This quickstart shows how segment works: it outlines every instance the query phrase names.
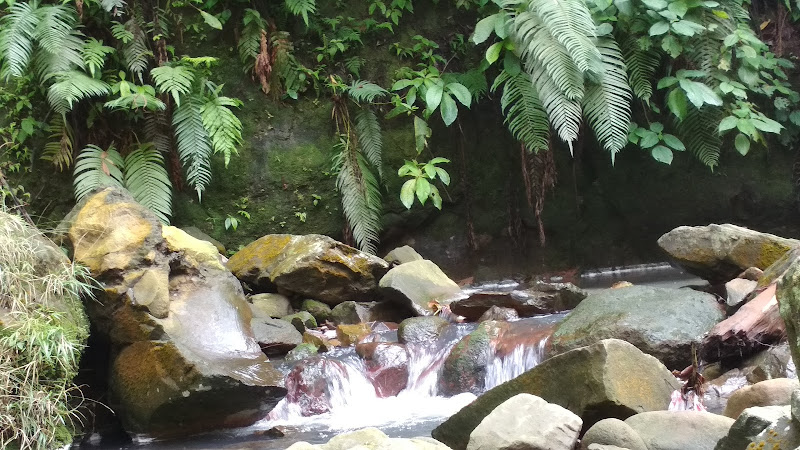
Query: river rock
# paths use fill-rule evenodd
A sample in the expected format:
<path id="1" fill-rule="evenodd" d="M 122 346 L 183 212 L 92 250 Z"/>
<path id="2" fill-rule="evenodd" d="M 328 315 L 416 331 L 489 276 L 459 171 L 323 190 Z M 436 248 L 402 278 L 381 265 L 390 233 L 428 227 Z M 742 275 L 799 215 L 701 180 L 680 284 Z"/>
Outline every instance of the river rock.
<path id="1" fill-rule="evenodd" d="M 287 297 L 280 294 L 272 293 L 266 293 L 253 295 L 249 298 L 252 305 L 253 312 L 255 316 L 263 317 L 280 318 L 292 314 L 293 310 Z"/>
<path id="2" fill-rule="evenodd" d="M 302 302 L 301 309 L 310 313 L 318 324 L 322 324 L 331 319 L 332 308 L 328 304 L 311 299 L 307 299 Z"/>
<path id="3" fill-rule="evenodd" d="M 294 362 L 296 361 L 300 361 L 314 357 L 318 354 L 318 347 L 312 343 L 302 342 L 296 346 L 286 354 L 285 360 Z"/>
<path id="4" fill-rule="evenodd" d="M 383 259 L 389 263 L 402 264 L 414 261 L 423 260 L 424 258 L 410 246 L 406 245 L 394 249 L 387 254 Z"/>
<path id="5" fill-rule="evenodd" d="M 510 321 L 519 319 L 519 315 L 515 309 L 493 306 L 487 310 L 478 318 L 477 322 L 492 321 Z"/>
<path id="6" fill-rule="evenodd" d="M 348 379 L 349 375 L 343 363 L 334 359 L 318 357 L 313 357 L 296 363 L 284 380 L 287 390 L 286 401 L 298 408 L 301 415 L 305 417 L 322 414 L 331 410 L 333 397 L 337 392 L 338 387 L 331 381 Z"/>
<path id="7" fill-rule="evenodd" d="M 649 450 L 714 450 L 718 442 L 727 435 L 734 422 L 731 418 L 700 411 L 652 411 L 641 413 L 630 417 L 624 421 L 642 438 Z"/>
<path id="8" fill-rule="evenodd" d="M 277 287 L 333 305 L 349 300 L 362 301 L 372 300 L 376 294 L 378 280 L 388 271 L 388 264 L 381 259 L 363 252 L 322 235 L 293 235 L 279 234 L 265 236 L 253 242 L 232 256 L 227 265 L 234 275 L 258 292 L 270 292 Z"/>
<path id="9" fill-rule="evenodd" d="M 172 436 L 227 427 L 246 426 L 263 417 L 286 392 L 280 385 L 283 376 L 271 366 L 254 338 L 250 324 L 251 312 L 239 282 L 222 265 L 220 256 L 213 244 L 195 239 L 179 229 L 162 225 L 151 212 L 134 201 L 127 192 L 106 188 L 94 194 L 71 214 L 69 236 L 76 262 L 85 265 L 102 287 L 97 302 L 87 302 L 89 315 L 99 334 L 111 342 L 110 402 L 128 432 L 158 436 Z"/>
<path id="10" fill-rule="evenodd" d="M 659 246 L 669 254 L 671 258 L 688 272 L 715 283 L 731 280 L 744 270 L 754 267 L 764 270 L 780 258 L 784 253 L 800 245 L 800 241 L 780 237 L 729 224 L 712 224 L 707 226 L 681 226 L 663 235 L 658 241 Z"/>
<path id="11" fill-rule="evenodd" d="M 591 344 L 601 339 L 614 338 L 626 340 L 645 352 L 656 357 L 671 369 L 682 369 L 692 363 L 692 345 L 698 345 L 703 335 L 725 317 L 713 295 L 689 289 L 672 289 L 643 286 L 632 286 L 621 289 L 610 289 L 591 294 L 572 311 L 556 329 L 551 340 L 551 354 L 557 354 L 575 348 Z"/>
<path id="12" fill-rule="evenodd" d="M 317 327 L 318 325 L 315 319 L 309 312 L 305 311 L 299 311 L 299 312 L 291 314 L 281 317 L 281 320 L 285 321 L 293 325 L 297 330 L 302 333 L 307 329 L 312 329 Z"/>
<path id="13" fill-rule="evenodd" d="M 355 345 L 372 332 L 371 327 L 366 323 L 361 323 L 357 324 L 344 324 L 336 326 L 336 335 L 342 346 L 348 346 Z"/>
<path id="14" fill-rule="evenodd" d="M 507 327 L 507 322 L 487 321 L 479 324 L 475 330 L 460 340 L 451 350 L 444 362 L 438 380 L 438 392 L 446 396 L 452 396 L 464 392 L 469 392 L 478 395 L 484 391 L 487 366 L 492 358 L 493 342 L 496 342 L 503 328 Z"/>
<path id="15" fill-rule="evenodd" d="M 790 403 L 792 392 L 799 387 L 798 380 L 794 380 L 785 378 L 779 378 L 760 382 L 751 386 L 747 386 L 733 393 L 729 399 L 725 409 L 722 415 L 736 419 L 746 408 L 757 406 L 787 405 Z"/>
<path id="16" fill-rule="evenodd" d="M 714 450 L 733 450 L 748 449 L 751 443 L 757 444 L 753 448 L 772 449 L 776 443 L 780 449 L 794 449 L 800 442 L 800 435 L 795 427 L 791 423 L 790 406 L 769 406 L 767 407 L 751 407 L 744 410 L 739 416 L 730 429 L 727 436 L 721 439 Z"/>
<path id="17" fill-rule="evenodd" d="M 800 362 L 800 255 L 795 255 L 799 250 L 791 254 L 791 262 L 787 261 L 788 267 L 784 273 L 780 278 L 776 295 L 779 302 L 779 311 L 785 323 L 786 330 L 793 359 L 796 365 Z M 767 275 L 765 272 L 765 279 Z"/>
<path id="18" fill-rule="evenodd" d="M 399 322 L 412 315 L 414 312 L 404 306 L 391 301 L 371 302 L 359 302 L 347 301 L 335 306 L 332 310 L 330 316 L 331 321 L 336 324 L 355 324 L 363 322 L 372 322 L 376 321 L 391 322 Z"/>
<path id="19" fill-rule="evenodd" d="M 482 291 L 476 292 L 463 299 L 457 299 L 449 303 L 450 310 L 454 313 L 464 317 L 470 321 L 477 321 L 488 310 L 493 306 L 514 309 L 520 317 L 529 317 L 537 315 L 559 312 L 575 308 L 588 295 L 585 291 L 569 283 L 548 283 L 538 282 L 532 287 L 525 290 L 501 291 Z"/>
<path id="20" fill-rule="evenodd" d="M 518 393 L 527 393 L 538 396 L 547 401 L 565 407 L 582 418 L 585 430 L 600 419 L 612 417 L 624 419 L 636 413 L 665 409 L 669 403 L 672 392 L 680 387 L 675 378 L 656 358 L 643 353 L 631 344 L 621 340 L 606 339 L 589 346 L 569 351 L 546 360 L 532 369 L 509 381 L 489 390 L 433 430 L 433 437 L 456 450 L 465 449 L 471 432 L 493 409 Z"/>
<path id="21" fill-rule="evenodd" d="M 383 294 L 388 299 L 410 307 L 418 315 L 424 316 L 432 315 L 438 311 L 437 306 L 440 302 L 460 292 L 460 287 L 443 273 L 437 265 L 428 260 L 419 260 L 406 263 L 393 268 L 380 280 L 380 287 Z"/>
<path id="22" fill-rule="evenodd" d="M 302 335 L 292 324 L 280 319 L 275 319 L 260 317 L 254 317 L 251 321 L 251 326 L 255 338 L 264 353 L 270 356 L 275 355 L 283 355 L 302 343 Z"/>
<path id="23" fill-rule="evenodd" d="M 438 316 L 423 316 L 421 317 L 414 317 L 404 320 L 399 324 L 398 333 L 398 342 L 406 344 L 431 344 L 437 341 L 444 331 L 449 325 L 448 321 Z"/>
<path id="24" fill-rule="evenodd" d="M 621 420 L 614 418 L 607 418 L 599 421 L 589 428 L 581 439 L 581 450 L 587 450 L 592 448 L 592 445 L 609 445 L 630 450 L 648 450 L 647 446 L 639 435 L 628 424 Z"/>
<path id="25" fill-rule="evenodd" d="M 409 373 L 408 369 L 408 353 L 404 345 L 394 343 L 371 342 L 356 344 L 356 353 L 364 360 L 367 371 L 367 376 L 372 382 L 378 396 L 383 397 L 395 396 L 406 387 Z"/>
<path id="26" fill-rule="evenodd" d="M 403 438 L 390 438 L 381 431 L 375 428 L 367 428 L 347 433 L 340 434 L 330 440 L 327 444 L 317 445 L 313 445 L 306 442 L 299 442 L 292 445 L 286 450 L 450 450 L 447 446 L 430 438 L 420 437 L 407 439 Z"/>
<path id="27" fill-rule="evenodd" d="M 541 450 L 572 450 L 578 438 L 582 423 L 581 418 L 561 406 L 549 403 L 534 395 L 521 393 L 503 402 L 483 419 L 470 435 L 467 450 L 507 450 L 518 449 Z"/>
<path id="28" fill-rule="evenodd" d="M 756 289 L 758 282 L 752 280 L 740 278 L 736 278 L 725 283 L 726 294 L 727 292 L 726 301 L 728 308 L 736 308 L 742 304 L 746 299 L 746 298 L 752 291 Z"/>

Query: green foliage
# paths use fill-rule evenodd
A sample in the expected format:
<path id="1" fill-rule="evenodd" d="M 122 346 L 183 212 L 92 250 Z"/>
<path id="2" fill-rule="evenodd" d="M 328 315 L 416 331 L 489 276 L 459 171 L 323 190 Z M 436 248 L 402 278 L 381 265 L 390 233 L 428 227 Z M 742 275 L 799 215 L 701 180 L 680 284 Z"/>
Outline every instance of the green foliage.
<path id="1" fill-rule="evenodd" d="M 426 163 L 419 163 L 415 160 L 410 161 L 406 160 L 404 165 L 398 171 L 398 177 L 412 177 L 405 182 L 401 188 L 400 197 L 402 203 L 409 210 L 413 204 L 415 196 L 423 206 L 429 198 L 437 209 L 442 209 L 442 198 L 437 187 L 433 183 L 437 178 L 445 185 L 449 185 L 450 181 L 450 177 L 447 171 L 436 165 L 442 163 L 450 163 L 448 159 L 440 157 L 436 157 Z"/>
<path id="2" fill-rule="evenodd" d="M 210 159 L 213 152 L 211 140 L 203 124 L 203 111 L 205 104 L 205 100 L 200 94 L 193 94 L 186 97 L 180 106 L 176 108 L 173 117 L 173 126 L 175 130 L 177 152 L 183 165 L 186 170 L 187 184 L 195 190 L 201 199 L 204 189 L 211 181 Z"/>
<path id="3" fill-rule="evenodd" d="M 547 114 L 529 77 L 525 72 L 519 71 L 514 77 L 504 70 L 497 78 L 492 87 L 492 92 L 502 86 L 501 108 L 505 116 L 505 122 L 513 136 L 530 150 L 535 152 L 549 150 L 550 130 L 547 118 Z"/>
<path id="4" fill-rule="evenodd" d="M 285 0 L 286 7 L 290 10 L 292 14 L 296 15 L 300 15 L 307 26 L 309 25 L 309 15 L 314 13 L 316 9 L 316 0 Z"/>

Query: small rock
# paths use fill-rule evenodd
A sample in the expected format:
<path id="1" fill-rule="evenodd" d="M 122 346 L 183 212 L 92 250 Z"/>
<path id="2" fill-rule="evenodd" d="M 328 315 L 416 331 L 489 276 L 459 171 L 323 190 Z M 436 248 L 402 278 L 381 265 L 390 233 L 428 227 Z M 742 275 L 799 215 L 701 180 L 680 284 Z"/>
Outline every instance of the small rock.
<path id="1" fill-rule="evenodd" d="M 756 267 L 749 267 L 744 271 L 737 276 L 737 278 L 745 279 L 754 281 L 758 282 L 764 274 L 764 271 Z"/>
<path id="2" fill-rule="evenodd" d="M 407 245 L 396 248 L 388 253 L 384 258 L 384 260 L 390 263 L 402 264 L 407 263 L 412 261 L 423 260 L 424 258 L 411 247 Z"/>
<path id="3" fill-rule="evenodd" d="M 757 286 L 757 281 L 740 278 L 735 278 L 725 284 L 727 295 L 726 305 L 727 304 L 729 308 L 735 308 L 744 302 L 746 298 Z"/>
<path id="4" fill-rule="evenodd" d="M 301 310 L 309 312 L 315 319 L 318 324 L 321 324 L 330 319 L 332 310 L 330 306 L 322 302 L 315 300 L 311 299 L 307 299 L 302 302 Z"/>
<path id="5" fill-rule="evenodd" d="M 350 450 L 356 447 L 363 447 L 369 449 L 377 449 L 382 444 L 389 439 L 387 435 L 376 428 L 365 428 L 363 429 L 338 435 L 333 438 L 324 446 L 326 450 Z"/>
<path id="6" fill-rule="evenodd" d="M 437 341 L 444 330 L 449 326 L 449 322 L 443 318 L 438 316 L 425 316 L 421 317 L 413 317 L 402 321 L 399 326 L 398 331 L 398 342 L 406 344 L 429 344 Z"/>
<path id="7" fill-rule="evenodd" d="M 408 352 L 402 344 L 393 343 L 372 342 L 368 343 L 361 343 L 356 345 L 356 353 L 364 360 L 367 371 L 367 376 L 372 382 L 379 397 L 385 397 L 396 396 L 406 387 L 408 379 Z"/>
<path id="8" fill-rule="evenodd" d="M 519 319 L 519 315 L 515 309 L 496 306 L 492 306 L 477 320 L 478 322 L 491 321 L 507 321 Z"/>
<path id="9" fill-rule="evenodd" d="M 581 418 L 561 406 L 549 403 L 537 396 L 523 393 L 506 400 L 485 417 L 470 435 L 467 450 L 497 450 L 508 449 L 551 450 L 572 450 L 577 440 L 582 424 Z"/>
<path id="10" fill-rule="evenodd" d="M 338 325 L 336 329 L 337 337 L 341 343 L 342 346 L 349 346 L 357 344 L 360 340 L 371 333 L 371 329 L 369 325 L 365 323 L 358 324 L 348 324 Z"/>
<path id="11" fill-rule="evenodd" d="M 292 314 L 293 310 L 291 306 L 288 298 L 280 294 L 272 293 L 251 295 L 249 299 L 252 305 L 254 316 L 265 317 L 280 318 Z"/>
<path id="12" fill-rule="evenodd" d="M 330 316 L 330 320 L 336 324 L 355 324 L 365 322 L 381 321 L 394 322 L 398 322 L 414 314 L 402 306 L 390 301 L 374 302 L 359 302 L 347 301 L 339 304 L 332 309 Z"/>
<path id="13" fill-rule="evenodd" d="M 251 327 L 255 338 L 264 353 L 270 356 L 275 355 L 283 355 L 302 343 L 302 336 L 292 324 L 280 319 L 262 318 L 254 317 L 251 321 Z"/>
<path id="14" fill-rule="evenodd" d="M 419 260 L 405 263 L 391 269 L 379 282 L 381 291 L 386 298 L 413 309 L 417 315 L 433 315 L 436 311 L 434 304 L 439 301 L 447 298 L 460 292 L 460 287 L 443 273 L 438 266 L 429 260 Z"/>
<path id="15" fill-rule="evenodd" d="M 747 386 L 735 392 L 731 396 L 722 415 L 735 419 L 746 409 L 755 406 L 789 405 L 790 404 L 792 392 L 800 386 L 797 379 L 778 378 L 757 383 L 751 386 Z"/>
<path id="16" fill-rule="evenodd" d="M 316 328 L 318 325 L 315 319 L 309 312 L 305 311 L 301 311 L 299 312 L 281 317 L 281 319 L 290 323 L 302 334 L 306 329 Z"/>
<path id="17" fill-rule="evenodd" d="M 700 411 L 653 411 L 641 413 L 630 417 L 624 421 L 641 437 L 648 449 L 669 450 L 714 450 L 719 440 L 726 436 L 734 422 L 731 418 Z"/>
<path id="18" fill-rule="evenodd" d="M 285 361 L 299 361 L 304 360 L 317 355 L 318 351 L 318 347 L 310 343 L 304 342 L 299 344 L 286 354 Z"/>
<path id="19" fill-rule="evenodd" d="M 581 440 L 581 450 L 585 450 L 592 449 L 591 444 L 600 445 L 610 445 L 631 450 L 648 450 L 648 449 L 641 437 L 627 424 L 623 421 L 615 418 L 607 418 L 599 421 L 586 431 Z"/>

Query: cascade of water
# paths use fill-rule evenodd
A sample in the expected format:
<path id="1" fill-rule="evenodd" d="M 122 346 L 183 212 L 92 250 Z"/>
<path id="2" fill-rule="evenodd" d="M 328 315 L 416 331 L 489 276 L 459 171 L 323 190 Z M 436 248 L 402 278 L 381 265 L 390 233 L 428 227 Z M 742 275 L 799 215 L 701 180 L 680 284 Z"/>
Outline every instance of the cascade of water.
<path id="1" fill-rule="evenodd" d="M 545 357 L 545 348 L 550 336 L 546 336 L 537 343 L 532 345 L 518 345 L 514 347 L 512 351 L 504 355 L 495 354 L 491 360 L 487 367 L 485 379 L 485 389 L 490 389 L 512 379 L 533 368 L 541 362 Z"/>

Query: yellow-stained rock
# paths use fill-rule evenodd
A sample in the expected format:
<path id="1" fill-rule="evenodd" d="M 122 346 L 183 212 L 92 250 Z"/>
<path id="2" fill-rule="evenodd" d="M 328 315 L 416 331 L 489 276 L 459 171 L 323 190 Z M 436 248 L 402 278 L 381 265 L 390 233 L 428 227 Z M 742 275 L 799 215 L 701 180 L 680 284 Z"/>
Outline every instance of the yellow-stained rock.
<path id="1" fill-rule="evenodd" d="M 178 228 L 170 226 L 164 226 L 162 229 L 162 234 L 170 251 L 182 253 L 188 263 L 195 266 L 205 265 L 222 270 L 226 270 L 220 261 L 219 254 L 216 248 L 212 243 L 195 238 Z"/>
<path id="2" fill-rule="evenodd" d="M 349 346 L 357 344 L 362 339 L 370 333 L 371 329 L 369 325 L 365 323 L 358 323 L 360 324 L 342 325 L 338 325 L 336 329 L 337 337 L 341 343 L 342 346 Z"/>

